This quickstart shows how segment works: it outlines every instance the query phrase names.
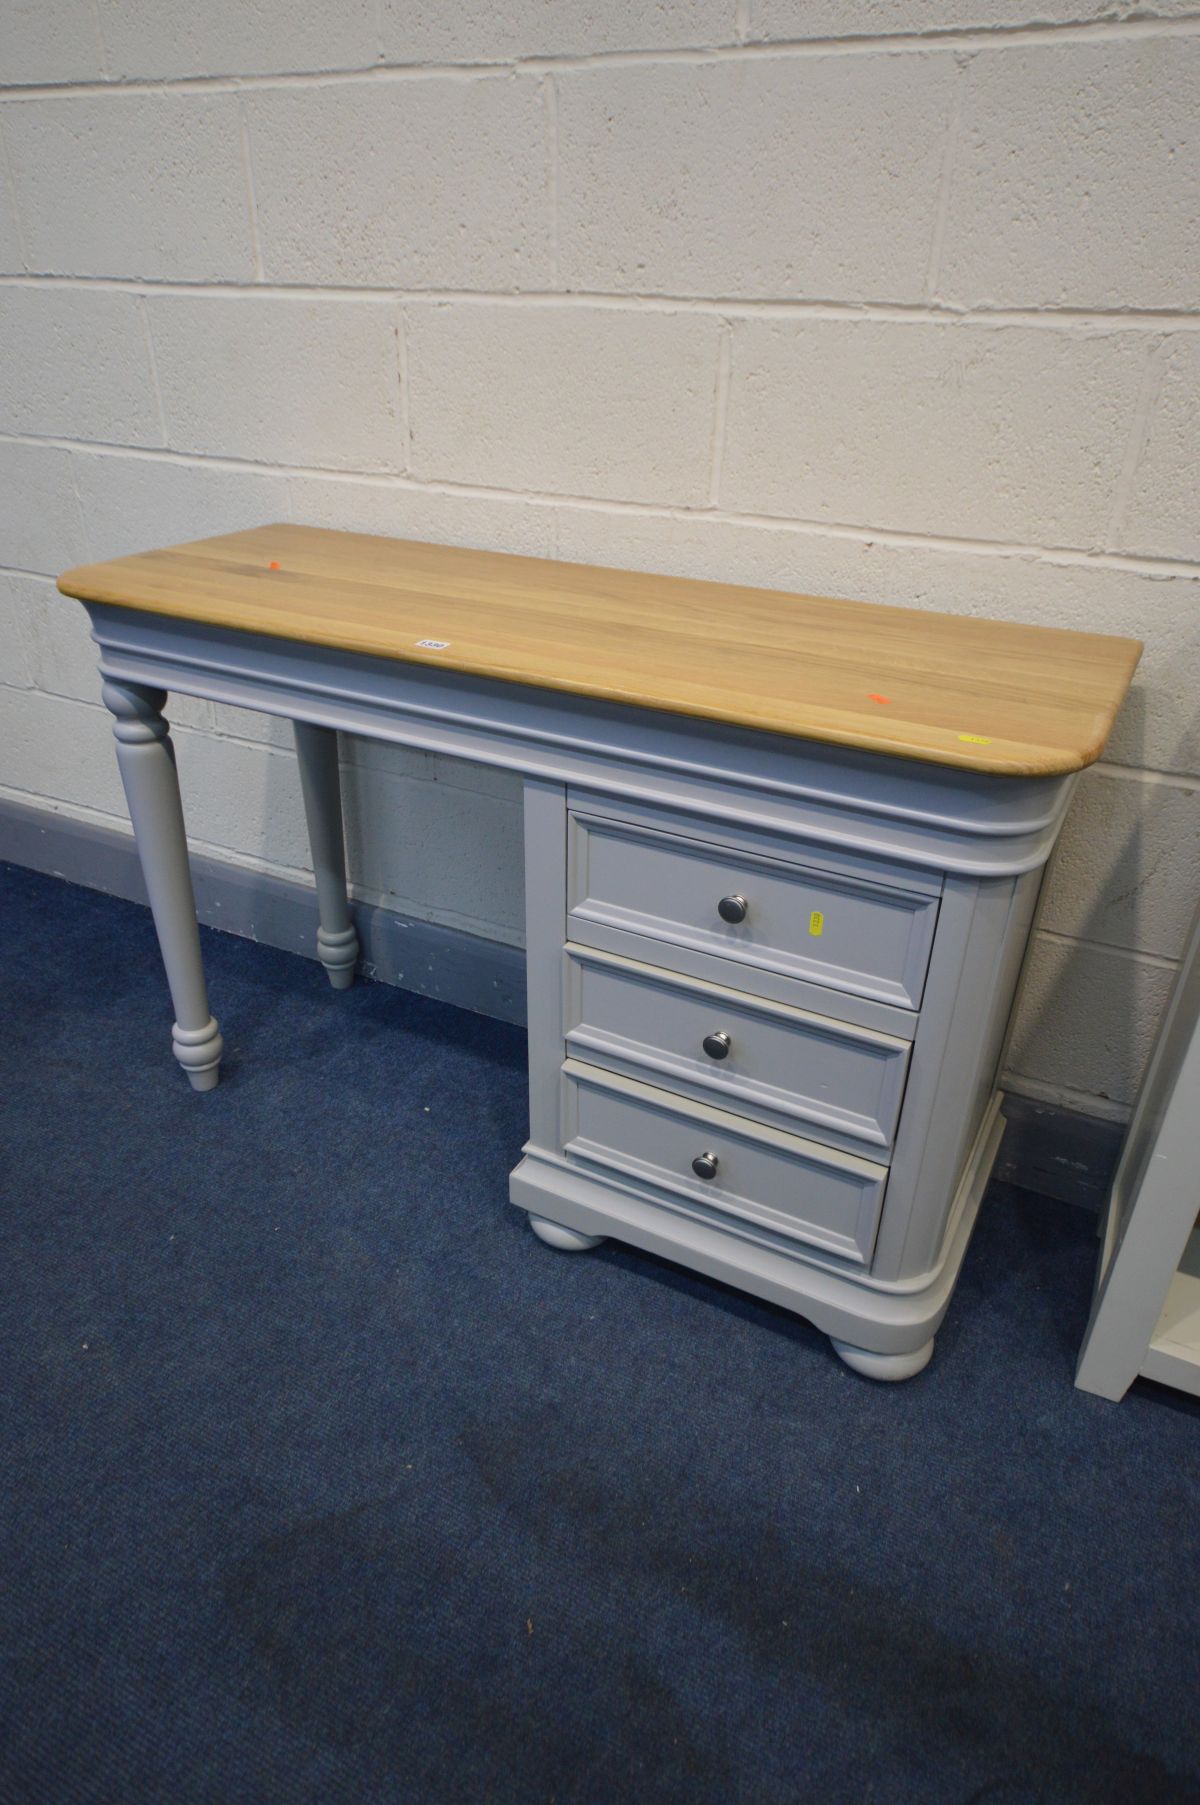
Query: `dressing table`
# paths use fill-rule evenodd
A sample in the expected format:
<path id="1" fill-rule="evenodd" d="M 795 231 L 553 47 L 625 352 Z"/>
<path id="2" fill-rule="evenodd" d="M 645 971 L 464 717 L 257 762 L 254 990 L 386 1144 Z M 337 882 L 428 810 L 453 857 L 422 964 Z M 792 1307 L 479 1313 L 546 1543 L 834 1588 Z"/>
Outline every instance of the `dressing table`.
<path id="1" fill-rule="evenodd" d="M 69 571 L 58 584 L 90 613 L 103 688 L 175 1012 L 174 1053 L 197 1091 L 216 1085 L 223 1042 L 207 1002 L 177 780 L 164 705 L 173 690 L 292 719 L 317 886 L 317 952 L 335 986 L 351 983 L 359 950 L 347 898 L 338 768 L 338 730 L 507 767 L 523 775 L 531 1133 L 509 1191 L 543 1242 L 577 1252 L 611 1236 L 782 1305 L 813 1321 L 852 1368 L 880 1379 L 904 1379 L 924 1367 L 950 1299 L 1002 1131 L 996 1081 L 1038 890 L 1079 770 L 1099 756 L 1141 651 L 1137 641 L 277 524 Z"/>

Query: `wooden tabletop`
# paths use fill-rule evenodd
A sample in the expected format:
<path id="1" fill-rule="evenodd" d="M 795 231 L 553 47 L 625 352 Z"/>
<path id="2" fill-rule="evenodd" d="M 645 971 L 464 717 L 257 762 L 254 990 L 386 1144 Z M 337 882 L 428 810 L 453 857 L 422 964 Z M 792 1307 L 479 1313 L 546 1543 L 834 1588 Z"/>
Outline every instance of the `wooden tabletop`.
<path id="1" fill-rule="evenodd" d="M 992 773 L 1050 775 L 1077 770 L 1098 758 L 1141 652 L 1136 640 L 288 525 L 273 525 L 70 570 L 58 580 L 64 595 L 212 625 L 510 681 L 730 724 Z"/>

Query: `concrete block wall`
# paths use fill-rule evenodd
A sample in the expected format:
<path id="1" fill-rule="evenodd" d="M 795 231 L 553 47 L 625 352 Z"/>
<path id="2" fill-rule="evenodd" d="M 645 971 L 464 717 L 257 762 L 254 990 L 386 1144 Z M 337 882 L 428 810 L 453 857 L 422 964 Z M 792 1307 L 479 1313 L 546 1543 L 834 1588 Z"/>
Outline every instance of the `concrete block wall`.
<path id="1" fill-rule="evenodd" d="M 6 0 L 0 57 L 0 796 L 110 825 L 125 818 L 82 611 L 55 596 L 51 577 L 67 564 L 279 518 L 1141 636 L 1148 649 L 1105 762 L 1082 780 L 1031 957 L 1009 1082 L 1028 1094 L 1118 1117 L 1131 1100 L 1200 879 L 1200 483 L 1200 0 L 462 0 L 453 7 L 397 1 Z M 451 761 L 348 742 L 345 771 L 355 883 L 369 899 L 512 944 L 522 936 L 518 792 L 511 779 Z M 173 711 L 194 842 L 229 861 L 301 878 L 308 871 L 294 760 L 279 722 L 184 700 Z"/>

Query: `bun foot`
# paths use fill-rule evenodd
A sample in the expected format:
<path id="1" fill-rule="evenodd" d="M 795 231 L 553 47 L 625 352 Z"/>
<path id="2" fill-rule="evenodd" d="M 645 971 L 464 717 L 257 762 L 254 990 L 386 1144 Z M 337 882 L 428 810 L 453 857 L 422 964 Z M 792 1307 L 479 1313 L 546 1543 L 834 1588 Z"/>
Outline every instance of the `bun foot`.
<path id="1" fill-rule="evenodd" d="M 589 1250 L 602 1243 L 606 1237 L 598 1235 L 588 1235 L 551 1221 L 530 1212 L 528 1218 L 531 1229 L 546 1244 L 560 1251 L 577 1252 Z"/>
<path id="2" fill-rule="evenodd" d="M 911 1378 L 923 1370 L 928 1364 L 934 1350 L 934 1337 L 910 1352 L 891 1354 L 879 1353 L 850 1344 L 831 1337 L 831 1345 L 841 1360 L 856 1372 L 879 1381 L 895 1382 Z"/>

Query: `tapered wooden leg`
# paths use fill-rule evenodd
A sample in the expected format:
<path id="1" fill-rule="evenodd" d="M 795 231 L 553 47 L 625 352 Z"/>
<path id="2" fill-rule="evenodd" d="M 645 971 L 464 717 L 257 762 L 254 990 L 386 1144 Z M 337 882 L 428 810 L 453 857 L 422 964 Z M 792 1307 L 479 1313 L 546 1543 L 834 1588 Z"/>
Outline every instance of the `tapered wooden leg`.
<path id="1" fill-rule="evenodd" d="M 298 721 L 293 726 L 317 892 L 319 923 L 317 937 L 318 955 L 334 988 L 346 988 L 352 984 L 359 955 L 359 940 L 352 922 L 346 884 L 344 840 L 336 730 Z"/>
<path id="2" fill-rule="evenodd" d="M 167 695 L 161 690 L 110 679 L 103 683 L 103 698 L 114 717 L 118 761 L 176 1018 L 172 1033 L 174 1054 L 196 1090 L 206 1091 L 217 1085 L 223 1041 L 208 1006 L 174 752 L 162 711 Z"/>

